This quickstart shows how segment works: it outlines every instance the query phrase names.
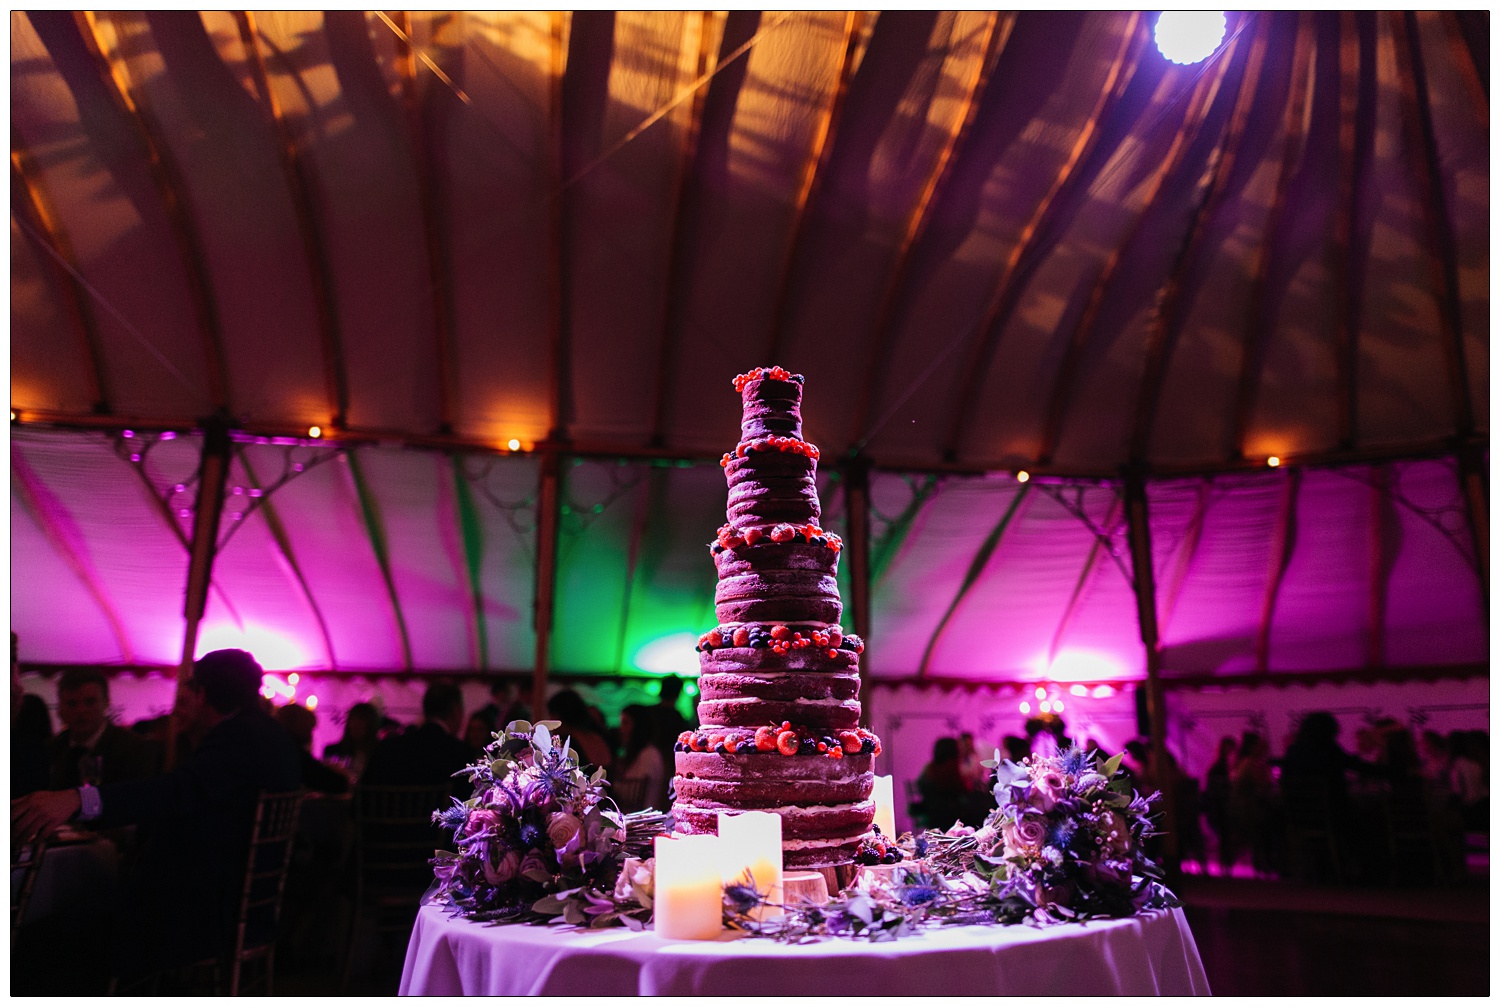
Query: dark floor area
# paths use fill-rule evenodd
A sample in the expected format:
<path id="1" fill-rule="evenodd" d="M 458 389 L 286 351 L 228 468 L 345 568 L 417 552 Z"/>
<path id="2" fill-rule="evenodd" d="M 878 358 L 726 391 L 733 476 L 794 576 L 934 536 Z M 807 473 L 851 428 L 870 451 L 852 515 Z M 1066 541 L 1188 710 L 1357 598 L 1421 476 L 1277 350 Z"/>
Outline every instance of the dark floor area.
<path id="1" fill-rule="evenodd" d="M 1186 910 L 1214 995 L 1263 996 L 1408 996 L 1489 995 L 1488 884 L 1443 890 L 1322 890 L 1279 883 L 1214 879 L 1218 884 L 1184 886 Z"/>

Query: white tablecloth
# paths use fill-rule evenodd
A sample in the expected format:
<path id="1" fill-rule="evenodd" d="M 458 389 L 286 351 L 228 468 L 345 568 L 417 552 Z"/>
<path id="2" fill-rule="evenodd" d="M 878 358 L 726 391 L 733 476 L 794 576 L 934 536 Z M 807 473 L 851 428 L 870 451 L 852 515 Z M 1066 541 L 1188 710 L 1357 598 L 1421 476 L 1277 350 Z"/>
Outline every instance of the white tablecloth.
<path id="1" fill-rule="evenodd" d="M 1192 934 L 1180 909 L 1159 911 L 1135 918 L 1050 926 L 941 927 L 890 943 L 834 939 L 794 946 L 729 934 L 713 942 L 675 941 L 622 928 L 599 931 L 524 925 L 487 925 L 448 917 L 445 906 L 422 907 L 411 937 L 400 986 L 401 995 L 713 995 L 718 996 L 985 995 L 1208 995 L 1209 989 Z"/>

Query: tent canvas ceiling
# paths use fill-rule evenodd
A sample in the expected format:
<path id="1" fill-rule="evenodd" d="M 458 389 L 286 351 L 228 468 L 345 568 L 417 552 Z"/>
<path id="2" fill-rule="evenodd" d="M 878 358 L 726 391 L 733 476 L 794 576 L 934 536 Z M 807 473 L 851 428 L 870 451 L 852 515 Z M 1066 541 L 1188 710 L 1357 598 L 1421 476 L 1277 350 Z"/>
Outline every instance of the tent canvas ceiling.
<path id="1" fill-rule="evenodd" d="M 533 663 L 540 463 L 562 456 L 552 667 L 577 673 L 691 668 L 691 638 L 712 624 L 712 568 L 704 545 L 724 516 L 718 457 L 737 437 L 732 374 L 774 360 L 807 375 L 806 435 L 821 446 L 825 525 L 845 535 L 847 460 L 870 465 L 872 669 L 875 676 L 1134 678 L 1145 669 L 1121 481 L 1124 471 L 1146 475 L 1164 668 L 1180 676 L 1418 666 L 1481 667 L 1487 660 L 1481 492 L 1488 434 L 1488 26 L 1485 14 L 1285 12 L 1234 15 L 1220 54 L 1198 67 L 1168 64 L 1150 44 L 1151 17 L 1130 12 L 408 12 L 12 12 L 12 616 L 25 662 L 168 666 L 178 658 L 203 417 L 225 416 L 236 438 L 204 631 L 213 639 L 258 639 L 273 666 L 351 670 L 517 670 Z"/>

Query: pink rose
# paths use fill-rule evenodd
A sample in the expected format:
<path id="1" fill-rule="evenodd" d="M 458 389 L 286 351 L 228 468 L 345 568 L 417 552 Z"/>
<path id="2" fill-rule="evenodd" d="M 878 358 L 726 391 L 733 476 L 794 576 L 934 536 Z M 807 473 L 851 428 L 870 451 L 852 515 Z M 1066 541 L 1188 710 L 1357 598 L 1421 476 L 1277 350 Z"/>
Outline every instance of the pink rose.
<path id="1" fill-rule="evenodd" d="M 551 815 L 548 820 L 547 827 L 547 834 L 556 849 L 561 850 L 579 831 L 582 825 L 581 821 L 573 815 L 565 812 L 559 812 Z"/>
<path id="2" fill-rule="evenodd" d="M 491 884 L 496 885 L 502 885 L 516 877 L 519 872 L 521 860 L 520 854 L 515 851 L 510 851 L 495 864 L 491 865 L 491 859 L 487 857 L 483 862 L 485 879 Z"/>
<path id="3" fill-rule="evenodd" d="M 1069 788 L 1064 776 L 1058 772 L 1049 770 L 1040 774 L 1034 782 L 1031 791 L 1031 803 L 1044 813 L 1053 809 L 1059 799 L 1068 795 Z"/>
<path id="4" fill-rule="evenodd" d="M 1046 830 L 1044 823 L 1040 818 L 1027 816 L 1016 822 L 1014 826 L 1013 833 L 1016 845 L 1020 848 L 1035 849 L 1039 848 L 1045 840 Z"/>
<path id="5" fill-rule="evenodd" d="M 470 838 L 488 830 L 492 831 L 499 826 L 499 816 L 493 811 L 486 809 L 479 809 L 471 811 L 464 826 L 464 837 Z"/>

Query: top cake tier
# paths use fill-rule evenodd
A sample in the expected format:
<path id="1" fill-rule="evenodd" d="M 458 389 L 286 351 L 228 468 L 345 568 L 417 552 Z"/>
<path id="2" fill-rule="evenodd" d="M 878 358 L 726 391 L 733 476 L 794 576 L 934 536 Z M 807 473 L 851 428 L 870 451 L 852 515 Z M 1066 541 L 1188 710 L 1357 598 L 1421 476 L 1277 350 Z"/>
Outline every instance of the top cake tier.
<path id="1" fill-rule="evenodd" d="M 802 438 L 802 422 L 800 412 L 802 389 L 801 375 L 791 375 L 779 368 L 767 368 L 749 372 L 760 375 L 744 382 L 740 389 L 743 406 L 741 426 L 741 440 L 751 440 L 768 436 Z"/>

